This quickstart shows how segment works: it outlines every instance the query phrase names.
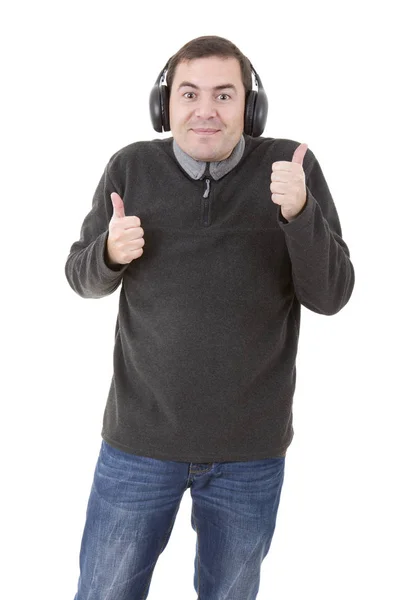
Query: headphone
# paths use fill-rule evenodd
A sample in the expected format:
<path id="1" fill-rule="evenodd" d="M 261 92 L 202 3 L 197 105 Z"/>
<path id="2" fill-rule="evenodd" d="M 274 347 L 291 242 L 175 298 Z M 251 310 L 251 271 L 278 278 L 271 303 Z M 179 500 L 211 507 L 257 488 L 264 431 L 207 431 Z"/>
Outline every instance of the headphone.
<path id="1" fill-rule="evenodd" d="M 250 62 L 251 69 L 256 81 L 257 90 L 250 90 L 246 92 L 246 96 L 244 116 L 244 133 L 253 137 L 259 137 L 263 133 L 267 119 L 268 109 L 268 99 L 260 78 Z M 167 85 L 163 85 L 166 80 L 166 74 L 170 58 L 158 76 L 150 93 L 149 101 L 150 109 L 150 115 L 153 127 L 159 133 L 170 131 L 169 106 L 169 97 L 170 91 Z"/>

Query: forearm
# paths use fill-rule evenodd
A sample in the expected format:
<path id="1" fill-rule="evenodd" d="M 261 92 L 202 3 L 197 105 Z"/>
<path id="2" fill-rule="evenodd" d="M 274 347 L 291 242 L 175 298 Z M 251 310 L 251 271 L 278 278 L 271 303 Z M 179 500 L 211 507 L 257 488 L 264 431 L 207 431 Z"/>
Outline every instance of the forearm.
<path id="1" fill-rule="evenodd" d="M 65 273 L 68 281 L 72 289 L 79 295 L 85 298 L 100 298 L 108 295 L 117 289 L 121 281 L 124 270 L 129 265 L 113 265 L 107 262 L 107 255 L 106 242 L 108 235 L 108 231 L 102 234 L 93 242 L 89 246 L 79 249 L 78 244 L 74 245 L 67 259 L 65 267 Z"/>
<path id="2" fill-rule="evenodd" d="M 355 279 L 354 267 L 351 262 L 348 248 L 340 235 L 332 230 L 328 222 L 324 217 L 320 207 L 307 187 L 307 202 L 303 212 L 290 222 L 284 223 L 281 216 L 281 226 L 285 233 L 286 242 L 292 266 L 292 275 L 295 292 L 297 297 L 302 304 L 314 312 L 327 315 L 332 315 L 340 311 L 346 304 L 350 298 L 353 290 Z"/>

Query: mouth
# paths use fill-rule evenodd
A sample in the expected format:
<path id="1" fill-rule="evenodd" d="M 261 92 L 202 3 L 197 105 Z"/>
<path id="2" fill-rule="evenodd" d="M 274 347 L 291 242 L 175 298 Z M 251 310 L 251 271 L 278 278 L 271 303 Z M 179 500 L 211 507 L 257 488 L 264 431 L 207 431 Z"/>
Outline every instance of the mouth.
<path id="1" fill-rule="evenodd" d="M 207 129 L 197 128 L 193 128 L 192 130 L 195 134 L 203 136 L 207 136 L 214 135 L 220 131 L 221 130 L 215 129 Z"/>

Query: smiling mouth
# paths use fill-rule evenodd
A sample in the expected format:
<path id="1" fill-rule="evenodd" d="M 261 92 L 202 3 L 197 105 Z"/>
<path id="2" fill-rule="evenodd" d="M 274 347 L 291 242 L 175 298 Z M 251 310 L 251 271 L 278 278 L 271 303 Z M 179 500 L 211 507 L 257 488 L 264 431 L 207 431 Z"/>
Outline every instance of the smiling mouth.
<path id="1" fill-rule="evenodd" d="M 195 134 L 204 136 L 205 135 L 213 135 L 219 132 L 221 130 L 211 129 L 192 129 L 192 130 Z"/>

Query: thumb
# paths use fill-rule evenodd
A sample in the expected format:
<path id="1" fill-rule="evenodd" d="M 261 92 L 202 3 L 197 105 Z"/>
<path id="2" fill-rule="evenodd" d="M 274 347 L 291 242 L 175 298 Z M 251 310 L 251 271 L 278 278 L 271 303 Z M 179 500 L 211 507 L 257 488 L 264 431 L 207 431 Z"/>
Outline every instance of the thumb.
<path id="1" fill-rule="evenodd" d="M 114 208 L 113 217 L 122 218 L 126 217 L 125 216 L 124 205 L 122 198 L 116 192 L 112 192 L 114 193 L 111 193 L 111 200 Z"/>
<path id="2" fill-rule="evenodd" d="M 301 165 L 303 164 L 303 160 L 308 148 L 308 144 L 302 143 L 296 149 L 293 155 L 292 162 L 298 163 Z"/>

